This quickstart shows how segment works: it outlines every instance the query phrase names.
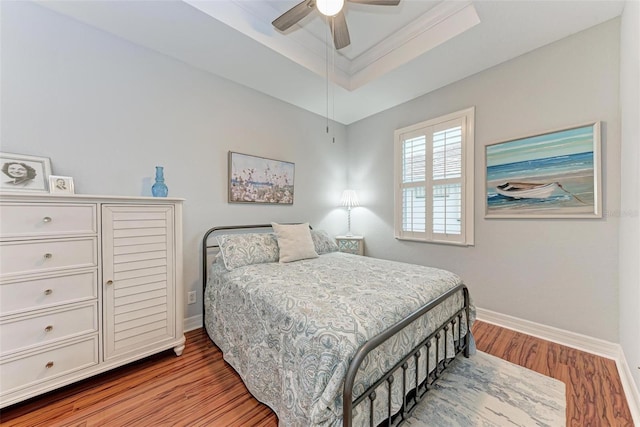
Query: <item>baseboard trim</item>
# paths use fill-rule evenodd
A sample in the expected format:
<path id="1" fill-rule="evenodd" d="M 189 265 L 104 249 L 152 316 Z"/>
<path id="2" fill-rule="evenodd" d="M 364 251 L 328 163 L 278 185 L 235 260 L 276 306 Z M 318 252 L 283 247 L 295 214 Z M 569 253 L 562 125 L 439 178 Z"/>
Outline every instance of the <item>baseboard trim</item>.
<path id="1" fill-rule="evenodd" d="M 617 367 L 625 393 L 632 417 L 636 426 L 640 426 L 640 391 L 633 378 L 630 366 L 627 362 L 624 352 L 621 347 L 619 356 L 616 360 Z"/>
<path id="2" fill-rule="evenodd" d="M 611 359 L 617 359 L 620 351 L 619 345 L 606 341 L 576 333 L 545 325 L 503 314 L 480 308 L 477 308 L 477 318 L 482 321 L 500 326 L 530 335 L 600 356 Z"/>
<path id="3" fill-rule="evenodd" d="M 200 313 L 200 315 L 198 315 L 187 318 L 184 319 L 184 331 L 186 332 L 197 329 L 203 327 L 203 317 Z"/>
<path id="4" fill-rule="evenodd" d="M 624 355 L 622 347 L 618 344 L 576 333 L 545 325 L 507 315 L 480 308 L 475 308 L 478 320 L 496 325 L 549 341 L 614 360 L 617 368 L 634 423 L 640 427 L 640 394 L 636 385 L 629 366 Z"/>

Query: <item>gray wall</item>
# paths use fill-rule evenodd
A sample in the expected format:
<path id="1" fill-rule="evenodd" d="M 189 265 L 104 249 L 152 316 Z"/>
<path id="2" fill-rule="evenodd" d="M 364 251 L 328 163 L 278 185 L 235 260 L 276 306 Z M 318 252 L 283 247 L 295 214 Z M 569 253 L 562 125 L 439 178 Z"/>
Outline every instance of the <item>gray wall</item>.
<path id="1" fill-rule="evenodd" d="M 349 185 L 361 193 L 361 207 L 352 212 L 353 229 L 366 235 L 367 253 L 372 256 L 442 267 L 459 273 L 468 285 L 477 306 L 497 312 L 614 342 L 618 342 L 618 216 L 608 215 L 601 219 L 484 220 L 484 146 L 495 142 L 598 120 L 603 122 L 602 150 L 604 213 L 618 212 L 620 204 L 619 57 L 619 20 L 614 20 L 575 35 L 356 123 L 348 126 Z M 471 106 L 476 106 L 475 147 L 475 246 L 467 248 L 393 240 L 393 130 Z"/>
<path id="2" fill-rule="evenodd" d="M 620 215 L 620 341 L 637 387 L 640 387 L 640 302 L 640 125 L 640 26 L 640 1 L 626 1 L 621 27 L 621 125 L 622 136 L 621 183 L 622 197 Z"/>
<path id="3" fill-rule="evenodd" d="M 325 132 L 325 119 L 236 84 L 200 71 L 175 60 L 127 42 L 31 3 L 3 1 L 1 21 L 1 151 L 50 157 L 54 174 L 74 176 L 77 194 L 149 195 L 156 165 L 163 165 L 170 196 L 185 198 L 184 218 L 185 290 L 200 289 L 199 243 L 202 233 L 213 225 L 278 221 L 308 221 L 335 234 L 341 232 L 347 214 L 336 206 L 346 182 L 346 132 L 343 125 L 335 125 L 336 143 L 332 144 Z M 232 205 L 227 203 L 227 154 L 229 150 L 294 162 L 296 193 L 293 207 Z M 202 311 L 199 304 L 187 306 L 186 317 L 194 316 Z"/>

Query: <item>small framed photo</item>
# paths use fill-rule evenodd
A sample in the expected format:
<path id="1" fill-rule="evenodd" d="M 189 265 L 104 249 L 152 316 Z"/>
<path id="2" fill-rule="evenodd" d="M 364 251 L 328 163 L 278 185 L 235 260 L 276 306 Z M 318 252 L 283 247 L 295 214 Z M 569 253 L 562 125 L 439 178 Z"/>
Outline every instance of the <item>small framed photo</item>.
<path id="1" fill-rule="evenodd" d="M 48 177 L 51 173 L 51 164 L 49 158 L 7 153 L 0 153 L 0 169 L 4 175 L 0 181 L 0 189 L 3 191 L 26 192 L 47 192 Z"/>
<path id="2" fill-rule="evenodd" d="M 63 176 L 49 175 L 49 183 L 50 193 L 55 194 L 74 194 L 74 186 L 73 177 Z"/>

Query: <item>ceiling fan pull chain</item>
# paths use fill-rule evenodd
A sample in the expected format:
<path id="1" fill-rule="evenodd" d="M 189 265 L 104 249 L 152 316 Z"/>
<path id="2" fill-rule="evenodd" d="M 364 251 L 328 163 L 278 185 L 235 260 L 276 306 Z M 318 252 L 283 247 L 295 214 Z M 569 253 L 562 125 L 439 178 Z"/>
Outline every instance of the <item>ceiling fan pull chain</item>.
<path id="1" fill-rule="evenodd" d="M 331 112 L 331 119 L 335 121 L 335 93 L 336 87 L 334 84 L 332 87 L 331 99 L 332 103 Z M 332 66 L 331 64 L 332 72 L 332 76 L 335 76 L 335 57 L 336 51 L 335 49 L 331 49 L 332 61 Z M 332 129 L 332 143 L 335 143 L 335 125 Z M 333 36 L 332 39 L 333 41 Z"/>
<path id="2" fill-rule="evenodd" d="M 326 65 L 325 69 L 326 79 L 326 133 L 329 134 L 329 48 L 328 35 L 328 31 L 331 31 L 331 22 L 333 19 L 329 17 L 325 17 L 325 19 L 330 26 L 325 33 L 325 41 Z"/>

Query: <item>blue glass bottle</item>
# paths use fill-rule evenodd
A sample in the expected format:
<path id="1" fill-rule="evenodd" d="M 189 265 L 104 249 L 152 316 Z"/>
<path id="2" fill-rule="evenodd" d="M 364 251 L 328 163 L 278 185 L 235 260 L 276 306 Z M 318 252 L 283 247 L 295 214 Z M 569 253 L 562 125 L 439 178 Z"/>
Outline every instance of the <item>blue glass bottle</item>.
<path id="1" fill-rule="evenodd" d="M 168 191 L 168 186 L 164 183 L 163 166 L 156 166 L 156 170 L 155 181 L 154 185 L 152 187 L 152 195 L 155 197 L 167 197 Z"/>

